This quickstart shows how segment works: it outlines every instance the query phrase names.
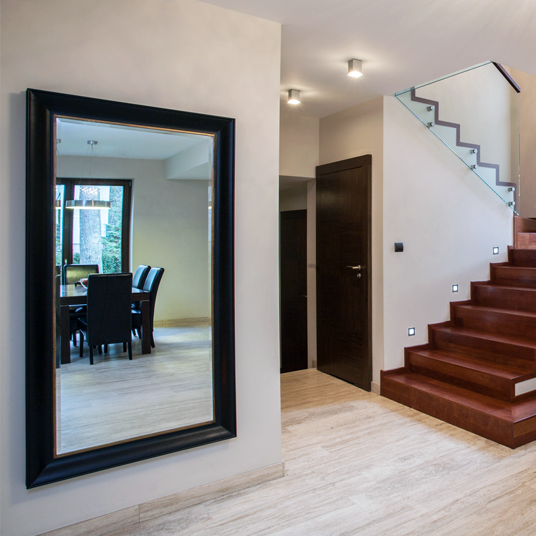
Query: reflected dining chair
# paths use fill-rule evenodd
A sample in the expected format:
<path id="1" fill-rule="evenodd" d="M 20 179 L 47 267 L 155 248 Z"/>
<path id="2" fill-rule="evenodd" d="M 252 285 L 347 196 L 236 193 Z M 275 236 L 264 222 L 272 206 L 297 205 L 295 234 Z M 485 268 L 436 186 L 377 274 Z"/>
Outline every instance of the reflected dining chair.
<path id="1" fill-rule="evenodd" d="M 87 278 L 89 274 L 99 273 L 99 268 L 98 264 L 65 264 L 63 267 L 63 285 L 77 284 L 82 278 Z M 75 347 L 77 344 L 77 338 L 76 334 L 78 330 L 78 319 L 84 317 L 86 313 L 86 307 L 74 306 L 69 308 L 70 318 L 70 333 Z"/>
<path id="2" fill-rule="evenodd" d="M 117 343 L 123 343 L 123 352 L 128 345 L 129 360 L 132 360 L 131 332 L 132 328 L 131 303 L 132 291 L 132 273 L 123 273 L 121 274 L 92 274 L 88 275 L 87 296 L 87 317 L 78 320 L 78 325 L 81 332 L 80 345 L 80 357 L 83 357 L 83 349 L 84 337 L 88 345 L 90 356 L 90 364 L 94 365 L 93 348 L 104 345 L 106 354 L 108 344 Z"/>
<path id="3" fill-rule="evenodd" d="M 139 265 L 135 273 L 134 274 L 132 284 L 133 288 L 142 289 L 148 274 L 152 266 L 144 265 Z M 131 304 L 133 309 L 140 309 L 141 307 L 140 302 L 135 302 Z"/>
<path id="4" fill-rule="evenodd" d="M 149 297 L 150 305 L 149 307 L 150 311 L 151 347 L 155 347 L 153 332 L 154 330 L 154 314 L 157 292 L 164 272 L 164 268 L 159 268 L 155 267 L 150 269 L 144 284 L 143 290 L 149 292 L 150 298 Z M 132 331 L 136 330 L 139 338 L 141 339 L 141 330 L 142 326 L 141 309 L 135 308 L 132 311 Z"/>
<path id="5" fill-rule="evenodd" d="M 142 289 L 145 282 L 147 276 L 152 266 L 144 265 L 139 265 L 135 272 L 133 276 L 132 286 L 135 288 Z"/>

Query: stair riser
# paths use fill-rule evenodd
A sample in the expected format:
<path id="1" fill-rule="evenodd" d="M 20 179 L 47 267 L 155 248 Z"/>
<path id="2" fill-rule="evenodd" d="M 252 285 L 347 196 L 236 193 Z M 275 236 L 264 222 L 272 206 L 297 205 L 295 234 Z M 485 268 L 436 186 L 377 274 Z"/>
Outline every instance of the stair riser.
<path id="1" fill-rule="evenodd" d="M 527 268 L 521 267 L 497 266 L 491 266 L 490 270 L 491 278 L 491 282 L 500 285 L 536 288 L 536 271 Z"/>
<path id="2" fill-rule="evenodd" d="M 536 250 L 536 233 L 532 232 L 527 233 L 518 233 L 517 240 L 517 248 L 522 249 L 529 249 Z"/>
<path id="3" fill-rule="evenodd" d="M 511 401 L 515 395 L 515 387 L 512 381 L 507 379 L 442 361 L 425 356 L 409 351 L 407 358 L 408 367 L 410 371 L 476 392 L 506 401 Z"/>
<path id="4" fill-rule="evenodd" d="M 433 347 L 444 350 L 458 352 L 470 356 L 488 360 L 494 362 L 523 368 L 529 366 L 533 371 L 536 363 L 536 351 L 531 348 L 509 344 L 481 338 L 474 337 L 470 335 L 446 332 L 439 329 L 431 328 L 431 341 Z"/>
<path id="5" fill-rule="evenodd" d="M 532 267 L 536 266 L 536 250 L 510 249 L 509 252 L 509 260 L 511 264 L 515 266 L 526 267 Z"/>
<path id="6" fill-rule="evenodd" d="M 381 381 L 381 395 L 385 397 L 429 415 L 514 449 L 517 446 L 513 436 L 512 425 L 491 415 L 486 414 L 448 399 L 404 384 L 399 384 L 395 379 L 384 374 Z"/>
<path id="7" fill-rule="evenodd" d="M 518 314 L 508 314 L 507 312 L 493 311 L 485 311 L 477 309 L 469 309 L 455 306 L 453 322 L 458 326 L 494 333 L 536 338 L 536 318 L 525 316 Z"/>
<path id="8" fill-rule="evenodd" d="M 522 289 L 504 288 L 487 285 L 472 285 L 472 296 L 475 304 L 487 307 L 510 309 L 520 311 L 524 311 L 536 313 L 536 290 L 530 289 Z"/>

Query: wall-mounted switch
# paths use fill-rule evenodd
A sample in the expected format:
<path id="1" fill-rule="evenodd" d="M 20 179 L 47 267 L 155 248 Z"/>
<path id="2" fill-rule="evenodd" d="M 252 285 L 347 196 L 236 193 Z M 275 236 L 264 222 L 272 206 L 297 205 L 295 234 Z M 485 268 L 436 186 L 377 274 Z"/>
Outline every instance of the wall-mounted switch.
<path id="1" fill-rule="evenodd" d="M 397 252 L 402 252 L 404 251 L 404 247 L 403 243 L 395 243 L 394 246 L 394 251 Z"/>

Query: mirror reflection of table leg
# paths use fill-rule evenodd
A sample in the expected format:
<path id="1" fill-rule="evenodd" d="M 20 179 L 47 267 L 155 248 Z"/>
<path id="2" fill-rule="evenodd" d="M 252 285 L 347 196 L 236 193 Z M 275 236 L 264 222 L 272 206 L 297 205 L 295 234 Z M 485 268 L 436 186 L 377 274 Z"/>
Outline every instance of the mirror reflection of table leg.
<path id="1" fill-rule="evenodd" d="M 62 305 L 60 308 L 61 336 L 61 364 L 66 364 L 71 362 L 70 355 L 70 307 L 67 305 Z"/>
<path id="2" fill-rule="evenodd" d="M 142 333 L 142 354 L 151 354 L 151 338 L 150 315 L 150 304 L 149 300 L 144 300 L 146 301 L 141 301 Z"/>

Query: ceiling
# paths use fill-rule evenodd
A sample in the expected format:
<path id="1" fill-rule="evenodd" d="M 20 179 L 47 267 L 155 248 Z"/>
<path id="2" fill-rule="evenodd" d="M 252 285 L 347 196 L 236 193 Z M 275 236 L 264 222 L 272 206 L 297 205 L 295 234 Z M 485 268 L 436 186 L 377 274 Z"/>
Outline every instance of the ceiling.
<path id="1" fill-rule="evenodd" d="M 488 60 L 492 60 L 536 75 L 536 0 L 530 0 L 352 0 L 203 0 L 207 3 L 252 15 L 282 24 L 281 104 L 286 107 L 287 89 L 300 89 L 302 103 L 296 107 L 301 115 L 320 118 L 354 106 L 382 95 L 387 95 Z M 363 61 L 363 77 L 354 80 L 347 76 L 347 61 L 353 57 Z"/>
<path id="2" fill-rule="evenodd" d="M 208 149 L 212 144 L 212 137 L 207 135 L 193 134 L 183 132 L 149 129 L 108 123 L 59 118 L 56 125 L 57 150 L 58 156 L 66 156 L 70 155 L 87 156 L 91 155 L 91 148 L 88 144 L 88 140 L 98 141 L 93 150 L 93 157 L 108 157 L 146 159 L 167 159 L 200 143 L 206 144 Z"/>

